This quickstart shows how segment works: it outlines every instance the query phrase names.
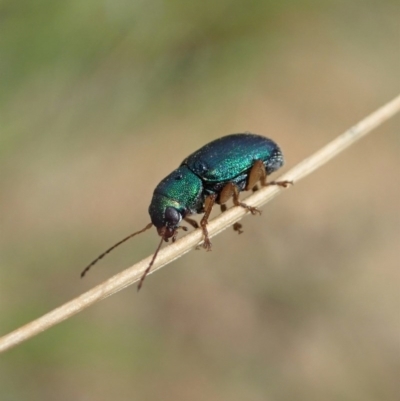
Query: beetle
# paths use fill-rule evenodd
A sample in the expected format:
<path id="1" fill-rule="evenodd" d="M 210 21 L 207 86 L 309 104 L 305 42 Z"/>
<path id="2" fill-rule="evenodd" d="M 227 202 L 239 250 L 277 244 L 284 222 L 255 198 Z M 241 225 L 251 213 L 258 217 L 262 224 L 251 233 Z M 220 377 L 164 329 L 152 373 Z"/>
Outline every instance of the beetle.
<path id="1" fill-rule="evenodd" d="M 226 202 L 232 198 L 234 206 L 244 207 L 252 214 L 261 213 L 258 208 L 247 205 L 239 200 L 239 193 L 245 190 L 256 190 L 259 182 L 261 186 L 274 185 L 286 187 L 293 182 L 289 181 L 275 181 L 267 182 L 267 176 L 280 168 L 284 163 L 283 155 L 278 145 L 270 139 L 256 134 L 246 132 L 224 136 L 207 144 L 183 160 L 179 167 L 163 179 L 156 187 L 148 210 L 151 222 L 142 229 L 121 240 L 100 255 L 83 270 L 81 277 L 98 261 L 115 248 L 132 237 L 145 231 L 155 225 L 161 239 L 150 263 L 139 281 L 138 290 L 142 287 L 144 279 L 150 271 L 163 242 L 175 241 L 179 229 L 188 230 L 179 224 L 184 220 L 195 228 L 201 228 L 203 235 L 203 246 L 207 251 L 211 250 L 211 243 L 208 234 L 207 227 L 208 219 L 214 205 L 220 204 L 222 212 L 226 210 Z M 204 213 L 199 224 L 188 216 Z M 233 227 L 235 231 L 241 233 L 241 225 L 237 222 Z"/>

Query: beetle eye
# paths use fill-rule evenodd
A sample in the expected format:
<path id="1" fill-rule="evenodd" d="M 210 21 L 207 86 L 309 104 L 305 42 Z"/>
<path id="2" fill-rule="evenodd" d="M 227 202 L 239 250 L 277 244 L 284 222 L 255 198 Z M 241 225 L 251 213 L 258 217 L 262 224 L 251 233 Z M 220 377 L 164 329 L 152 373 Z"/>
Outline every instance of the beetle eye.
<path id="1" fill-rule="evenodd" d="M 181 220 L 182 216 L 181 215 L 175 208 L 171 207 L 167 207 L 165 211 L 165 221 L 167 226 L 177 226 Z"/>
<path id="2" fill-rule="evenodd" d="M 178 181 L 183 179 L 183 175 L 181 174 L 179 174 L 175 176 L 175 180 L 177 180 Z"/>

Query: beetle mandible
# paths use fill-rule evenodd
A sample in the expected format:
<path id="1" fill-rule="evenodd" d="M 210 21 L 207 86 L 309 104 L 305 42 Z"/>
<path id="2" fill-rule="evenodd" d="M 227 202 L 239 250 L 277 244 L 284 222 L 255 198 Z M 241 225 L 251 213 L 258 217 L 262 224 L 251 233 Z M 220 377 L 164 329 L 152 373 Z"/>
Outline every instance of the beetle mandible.
<path id="1" fill-rule="evenodd" d="M 149 208 L 151 222 L 141 230 L 134 233 L 123 239 L 101 254 L 82 271 L 81 278 L 99 260 L 115 248 L 132 237 L 145 231 L 154 225 L 161 239 L 150 263 L 139 281 L 138 290 L 140 289 L 146 276 L 150 271 L 163 242 L 167 242 L 171 238 L 174 243 L 179 229 L 187 230 L 185 226 L 180 226 L 182 219 L 195 228 L 201 228 L 203 233 L 203 246 L 207 251 L 211 250 L 211 244 L 208 234 L 207 227 L 208 219 L 214 205 L 220 204 L 222 212 L 226 210 L 226 202 L 232 198 L 235 206 L 243 207 L 253 214 L 262 213 L 256 208 L 239 201 L 239 193 L 245 190 L 256 190 L 259 182 L 262 186 L 273 185 L 287 187 L 292 181 L 275 181 L 267 182 L 267 176 L 280 168 L 284 163 L 283 155 L 278 145 L 270 139 L 256 134 L 248 133 L 239 133 L 225 136 L 210 142 L 186 158 L 177 169 L 172 172 L 159 183 L 155 189 Z M 188 216 L 200 213 L 204 213 L 199 224 Z M 233 227 L 235 231 L 242 232 L 240 223 L 236 223 Z"/>

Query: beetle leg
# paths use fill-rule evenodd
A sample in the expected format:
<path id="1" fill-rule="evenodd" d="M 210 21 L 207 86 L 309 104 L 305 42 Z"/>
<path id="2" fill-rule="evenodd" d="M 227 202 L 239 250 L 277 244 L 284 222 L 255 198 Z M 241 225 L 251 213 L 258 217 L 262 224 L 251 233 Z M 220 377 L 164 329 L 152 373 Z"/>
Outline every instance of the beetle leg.
<path id="1" fill-rule="evenodd" d="M 178 230 L 175 230 L 174 235 L 173 233 L 172 239 L 171 237 L 173 244 L 175 242 L 178 234 Z"/>
<path id="2" fill-rule="evenodd" d="M 265 167 L 262 161 L 260 160 L 256 160 L 253 165 L 249 173 L 248 178 L 247 184 L 245 188 L 245 190 L 250 190 L 256 187 L 256 185 L 260 180 L 263 187 L 265 184 L 267 175 Z"/>
<path id="3" fill-rule="evenodd" d="M 229 181 L 223 188 L 220 194 L 219 202 L 222 204 L 226 203 L 232 196 L 233 198 L 233 202 L 235 206 L 240 206 L 250 211 L 253 215 L 257 213 L 261 214 L 261 211 L 255 207 L 250 206 L 244 203 L 239 201 L 239 190 L 237 186 L 233 183 Z"/>
<path id="4" fill-rule="evenodd" d="M 199 228 L 199 225 L 197 221 L 188 217 L 186 217 L 183 219 L 193 227 L 196 229 Z"/>
<path id="5" fill-rule="evenodd" d="M 196 229 L 200 227 L 197 221 L 188 217 L 185 217 L 184 220 L 188 223 L 194 228 Z M 195 250 L 199 250 L 200 248 L 200 246 L 196 246 Z"/>
<path id="6" fill-rule="evenodd" d="M 178 233 L 179 228 L 180 229 L 186 232 L 187 231 L 188 231 L 187 227 L 185 226 L 181 226 L 177 228 L 174 233 L 172 237 L 172 239 L 171 237 L 173 244 L 176 241 Z M 168 242 L 168 238 L 166 241 Z"/>
<path id="7" fill-rule="evenodd" d="M 262 186 L 278 185 L 285 188 L 289 185 L 294 183 L 291 181 L 275 181 L 267 182 L 267 173 L 264 165 L 261 160 L 256 160 L 253 165 L 250 171 L 247 184 L 245 189 L 248 190 L 255 188 L 258 181 L 260 181 Z"/>
<path id="8" fill-rule="evenodd" d="M 205 202 L 204 208 L 205 212 L 200 222 L 200 225 L 202 229 L 204 237 L 203 247 L 208 251 L 212 250 L 211 249 L 211 242 L 209 238 L 208 233 L 207 226 L 208 220 L 217 196 L 214 194 L 206 197 Z"/>
<path id="9" fill-rule="evenodd" d="M 188 223 L 194 228 L 196 229 L 200 227 L 197 221 L 188 217 L 185 217 L 184 220 Z M 199 250 L 201 248 L 198 246 L 196 246 L 195 250 Z"/>

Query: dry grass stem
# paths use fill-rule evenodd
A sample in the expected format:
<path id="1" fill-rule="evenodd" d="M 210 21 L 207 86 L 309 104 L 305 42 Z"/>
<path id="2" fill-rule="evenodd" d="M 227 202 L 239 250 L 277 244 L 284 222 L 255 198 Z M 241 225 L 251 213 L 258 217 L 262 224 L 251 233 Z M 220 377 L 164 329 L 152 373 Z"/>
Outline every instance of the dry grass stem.
<path id="1" fill-rule="evenodd" d="M 95 303 L 113 294 L 138 281 L 151 260 L 151 255 L 131 267 L 117 274 L 99 285 L 37 319 L 0 338 L 0 352 L 7 350 L 66 319 Z M 334 157 L 400 111 L 400 95 L 374 112 L 311 156 L 298 164 L 278 180 L 293 180 L 295 183 L 326 163 Z M 202 239 L 202 231 L 198 229 L 161 250 L 153 266 L 152 273 L 196 247 Z M 234 207 L 218 216 L 209 223 L 208 230 L 211 238 L 239 220 L 247 213 L 245 209 L 238 207 Z M 248 205 L 259 207 L 268 202 L 283 190 L 275 186 L 270 186 L 257 191 L 245 200 Z"/>

